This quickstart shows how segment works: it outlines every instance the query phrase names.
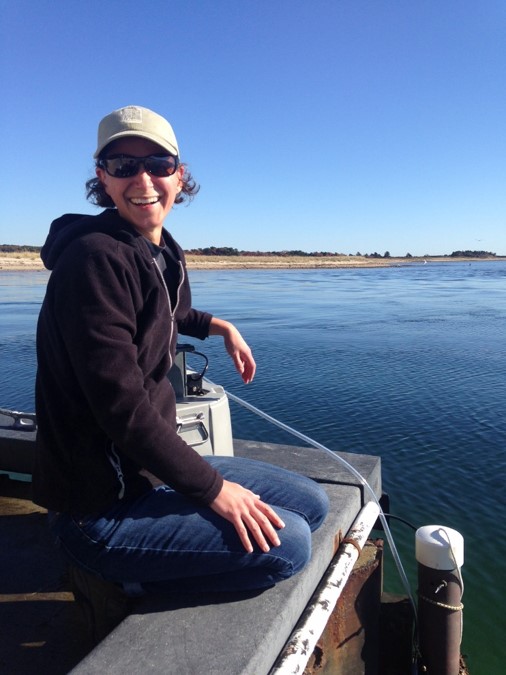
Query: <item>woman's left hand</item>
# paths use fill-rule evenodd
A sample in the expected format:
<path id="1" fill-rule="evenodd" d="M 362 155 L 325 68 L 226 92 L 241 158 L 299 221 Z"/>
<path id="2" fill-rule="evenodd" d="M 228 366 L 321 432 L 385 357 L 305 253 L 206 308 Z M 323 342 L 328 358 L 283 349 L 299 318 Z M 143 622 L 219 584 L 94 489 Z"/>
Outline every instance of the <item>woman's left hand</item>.
<path id="1" fill-rule="evenodd" d="M 252 354 L 251 350 L 236 327 L 227 321 L 214 317 L 211 321 L 209 335 L 220 335 L 223 337 L 225 346 L 234 363 L 236 369 L 242 377 L 243 381 L 247 384 L 253 380 L 256 370 L 256 364 Z"/>

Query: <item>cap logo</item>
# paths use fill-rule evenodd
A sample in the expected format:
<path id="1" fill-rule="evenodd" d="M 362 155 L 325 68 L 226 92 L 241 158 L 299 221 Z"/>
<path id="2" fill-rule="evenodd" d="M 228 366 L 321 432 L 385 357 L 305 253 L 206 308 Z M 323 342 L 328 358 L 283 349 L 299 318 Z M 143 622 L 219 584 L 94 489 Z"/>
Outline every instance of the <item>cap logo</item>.
<path id="1" fill-rule="evenodd" d="M 126 107 L 119 111 L 121 118 L 124 123 L 142 123 L 142 112 L 139 108 L 133 107 Z"/>

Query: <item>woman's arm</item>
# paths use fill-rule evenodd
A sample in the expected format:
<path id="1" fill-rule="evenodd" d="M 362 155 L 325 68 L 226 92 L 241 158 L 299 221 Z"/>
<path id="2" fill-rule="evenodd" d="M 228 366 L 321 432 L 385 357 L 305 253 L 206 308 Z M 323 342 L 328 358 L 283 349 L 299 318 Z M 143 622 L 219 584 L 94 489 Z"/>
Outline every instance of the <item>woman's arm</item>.
<path id="1" fill-rule="evenodd" d="M 254 377 L 256 369 L 256 364 L 252 354 L 251 350 L 236 327 L 231 323 L 213 316 L 209 326 L 209 335 L 218 335 L 223 337 L 225 346 L 227 351 L 231 357 L 237 370 L 246 384 L 252 381 Z"/>

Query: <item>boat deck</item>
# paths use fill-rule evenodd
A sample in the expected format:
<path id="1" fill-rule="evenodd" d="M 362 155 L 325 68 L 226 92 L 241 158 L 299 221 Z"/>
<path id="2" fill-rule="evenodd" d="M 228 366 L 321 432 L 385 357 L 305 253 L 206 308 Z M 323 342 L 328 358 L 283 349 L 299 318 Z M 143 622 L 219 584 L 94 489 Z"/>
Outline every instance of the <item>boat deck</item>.
<path id="1" fill-rule="evenodd" d="M 11 674 L 33 675 L 46 671 L 58 675 L 72 671 L 80 675 L 103 672 L 110 674 L 143 673 L 194 673 L 260 675 L 270 672 L 333 557 L 338 546 L 368 498 L 364 493 L 364 487 L 342 466 L 321 450 L 243 441 L 234 441 L 235 454 L 264 460 L 310 476 L 322 484 L 330 495 L 331 511 L 323 526 L 314 534 L 312 560 L 302 573 L 264 592 L 248 596 L 237 594 L 197 596 L 183 600 L 171 598 L 143 598 L 126 618 L 93 650 L 73 600 L 63 561 L 52 545 L 44 524 L 45 512 L 29 502 L 29 484 L 16 482 L 0 477 L 0 597 L 2 603 L 1 622 L 0 671 Z M 379 498 L 381 494 L 380 459 L 372 456 L 344 454 L 344 458 L 362 474 Z"/>

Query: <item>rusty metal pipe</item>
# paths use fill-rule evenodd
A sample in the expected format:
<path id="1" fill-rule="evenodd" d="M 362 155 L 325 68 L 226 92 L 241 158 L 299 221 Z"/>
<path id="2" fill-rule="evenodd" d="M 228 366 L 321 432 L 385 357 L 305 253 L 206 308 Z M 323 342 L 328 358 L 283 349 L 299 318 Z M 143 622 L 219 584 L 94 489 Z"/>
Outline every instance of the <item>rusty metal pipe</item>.
<path id="1" fill-rule="evenodd" d="M 378 516 L 379 508 L 376 503 L 369 501 L 361 510 L 338 550 L 325 576 L 317 597 L 313 598 L 300 623 L 289 640 L 276 664 L 271 671 L 271 675 L 294 675 L 298 673 L 302 673 L 312 653 L 317 642 L 325 628 L 350 575 L 356 561 Z"/>

